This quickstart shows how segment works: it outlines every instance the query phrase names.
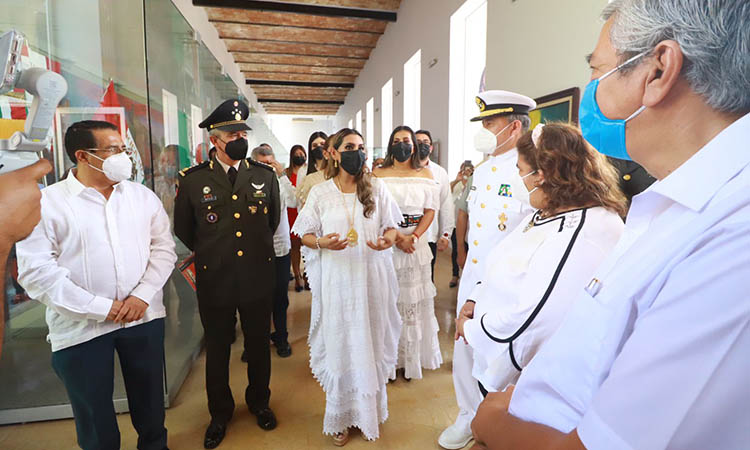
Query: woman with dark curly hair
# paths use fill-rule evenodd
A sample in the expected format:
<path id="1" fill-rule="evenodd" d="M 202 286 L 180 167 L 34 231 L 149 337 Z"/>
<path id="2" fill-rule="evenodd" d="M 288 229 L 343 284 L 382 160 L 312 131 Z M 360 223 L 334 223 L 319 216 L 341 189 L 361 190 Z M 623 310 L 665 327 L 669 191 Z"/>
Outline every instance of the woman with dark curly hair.
<path id="1" fill-rule="evenodd" d="M 538 210 L 527 218 L 505 239 L 492 250 L 482 282 L 473 290 L 457 319 L 456 339 L 462 337 L 473 348 L 475 357 L 473 372 L 483 393 L 499 391 L 516 382 L 522 369 L 561 322 L 577 293 L 590 279 L 595 269 L 617 243 L 624 227 L 621 217 L 625 213 L 626 199 L 619 187 L 616 169 L 584 140 L 579 129 L 569 125 L 556 123 L 539 126 L 522 136 L 517 145 L 519 155 L 517 164 L 532 206 Z"/>

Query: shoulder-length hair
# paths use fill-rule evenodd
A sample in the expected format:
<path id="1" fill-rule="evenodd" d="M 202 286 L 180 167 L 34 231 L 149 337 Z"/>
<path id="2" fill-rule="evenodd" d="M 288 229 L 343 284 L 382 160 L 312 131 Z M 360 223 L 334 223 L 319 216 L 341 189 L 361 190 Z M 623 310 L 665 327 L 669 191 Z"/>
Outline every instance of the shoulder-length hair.
<path id="1" fill-rule="evenodd" d="M 325 132 L 321 131 L 316 131 L 309 136 L 308 143 L 308 154 L 311 160 L 308 161 L 307 174 L 311 174 L 317 171 L 316 165 L 314 160 L 312 160 L 312 144 L 317 138 L 322 138 L 326 141 L 324 144 L 324 148 L 328 142 L 328 136 Z M 322 168 L 325 169 L 326 160 L 327 159 L 323 158 L 322 163 Z"/>
<path id="2" fill-rule="evenodd" d="M 545 125 L 536 145 L 534 144 L 531 131 L 526 132 L 517 143 L 518 154 L 531 166 L 532 170 L 542 170 L 545 182 L 539 187 L 547 197 L 549 210 L 553 211 L 563 207 L 601 206 L 623 217 L 627 214 L 627 200 L 620 187 L 617 172 L 607 159 L 586 142 L 578 128 L 564 123 L 552 123 Z"/>
<path id="3" fill-rule="evenodd" d="M 364 164 L 362 170 L 355 176 L 357 197 L 363 207 L 364 216 L 370 218 L 375 210 L 375 203 L 371 179 L 372 175 L 369 171 L 365 170 Z M 338 151 L 342 144 L 345 138 L 351 135 L 357 135 L 362 139 L 362 135 L 357 131 L 349 128 L 343 128 L 334 135 L 330 137 L 330 145 Z M 338 175 L 341 169 L 339 164 L 327 164 L 325 171 L 325 179 L 331 179 Z"/>
<path id="4" fill-rule="evenodd" d="M 307 154 L 304 147 L 302 145 L 296 144 L 291 147 L 289 155 L 289 164 L 287 168 L 285 169 L 287 176 L 291 175 L 293 172 L 294 163 L 293 162 L 294 155 L 297 150 L 302 150 L 302 151 L 305 155 L 307 158 Z"/>
<path id="5" fill-rule="evenodd" d="M 401 131 L 408 131 L 412 142 L 412 154 L 410 158 L 410 164 L 413 169 L 419 170 L 422 168 L 419 159 L 418 152 L 416 146 L 416 137 L 414 131 L 408 126 L 403 125 L 395 128 L 390 135 L 387 147 L 387 152 L 382 165 L 381 163 L 381 168 L 391 167 L 394 165 L 393 146 L 393 141 L 395 134 Z"/>

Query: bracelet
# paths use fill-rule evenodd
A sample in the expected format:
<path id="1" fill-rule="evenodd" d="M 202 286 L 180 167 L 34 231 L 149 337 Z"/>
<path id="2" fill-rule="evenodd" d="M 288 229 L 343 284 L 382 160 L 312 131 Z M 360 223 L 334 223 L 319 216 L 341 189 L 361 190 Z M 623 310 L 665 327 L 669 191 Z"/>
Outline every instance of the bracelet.
<path id="1" fill-rule="evenodd" d="M 419 240 L 421 236 L 420 235 L 416 233 L 416 231 L 412 233 L 412 236 L 416 237 L 417 242 Z"/>
<path id="2" fill-rule="evenodd" d="M 320 250 L 321 249 L 320 244 L 320 237 L 316 237 L 316 249 Z"/>

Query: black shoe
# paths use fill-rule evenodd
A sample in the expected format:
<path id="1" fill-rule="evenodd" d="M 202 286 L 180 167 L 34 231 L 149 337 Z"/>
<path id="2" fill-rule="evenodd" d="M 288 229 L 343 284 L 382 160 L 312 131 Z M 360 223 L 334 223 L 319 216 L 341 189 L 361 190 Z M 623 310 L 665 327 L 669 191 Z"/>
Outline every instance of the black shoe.
<path id="1" fill-rule="evenodd" d="M 303 286 L 296 284 L 295 285 L 295 292 L 302 292 L 303 288 L 304 290 Z"/>
<path id="2" fill-rule="evenodd" d="M 243 363 L 247 363 L 248 362 L 248 358 L 247 351 L 245 350 L 244 349 L 241 356 L 241 360 Z"/>
<path id="3" fill-rule="evenodd" d="M 287 340 L 282 342 L 276 344 L 277 350 L 276 350 L 279 357 L 286 358 L 292 355 L 292 351 L 291 347 Z"/>
<path id="4" fill-rule="evenodd" d="M 204 444 L 204 449 L 213 449 L 219 446 L 225 436 L 226 430 L 226 424 L 224 423 L 211 422 L 205 433 Z"/>
<path id="5" fill-rule="evenodd" d="M 257 420 L 258 426 L 264 430 L 269 431 L 275 429 L 277 425 L 277 421 L 275 416 L 272 410 L 268 407 L 255 411 L 250 411 L 257 416 Z"/>

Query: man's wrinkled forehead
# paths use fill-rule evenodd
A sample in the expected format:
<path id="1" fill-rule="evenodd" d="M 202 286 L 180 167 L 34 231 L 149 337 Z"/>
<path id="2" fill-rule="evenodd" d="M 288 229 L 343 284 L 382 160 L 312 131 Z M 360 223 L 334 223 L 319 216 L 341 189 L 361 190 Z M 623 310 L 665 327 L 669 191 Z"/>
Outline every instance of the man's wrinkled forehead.
<path id="1" fill-rule="evenodd" d="M 596 46 L 593 52 L 586 57 L 590 67 L 593 71 L 604 71 L 612 69 L 618 65 L 619 59 L 616 50 L 613 46 L 610 38 L 610 34 L 614 17 L 610 17 L 603 26 Z"/>

